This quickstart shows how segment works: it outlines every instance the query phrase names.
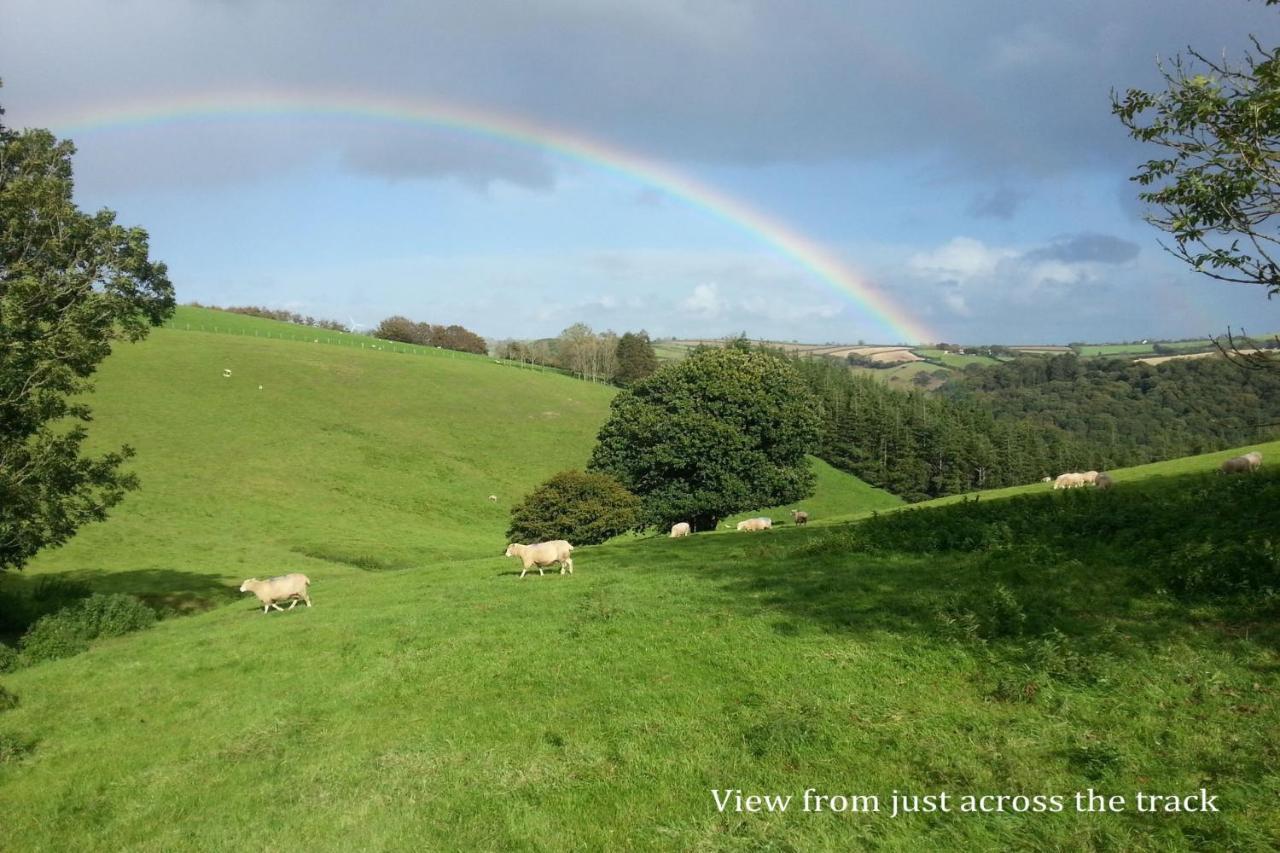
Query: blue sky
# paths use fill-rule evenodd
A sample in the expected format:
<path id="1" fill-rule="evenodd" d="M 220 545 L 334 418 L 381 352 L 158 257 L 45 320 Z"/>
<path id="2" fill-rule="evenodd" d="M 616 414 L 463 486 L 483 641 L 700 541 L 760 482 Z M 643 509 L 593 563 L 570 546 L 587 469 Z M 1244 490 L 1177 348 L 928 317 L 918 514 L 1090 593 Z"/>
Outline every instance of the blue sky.
<path id="1" fill-rule="evenodd" d="M 1109 113 L 1109 90 L 1159 84 L 1154 60 L 1187 47 L 1238 56 L 1250 32 L 1273 44 L 1280 35 L 1280 13 L 1245 0 L 1148 2 L 1137 0 L 801 3 L 710 0 L 382 3 L 131 0 L 113 4 L 0 0 L 0 97 L 9 126 L 38 126 L 135 102 L 266 91 L 363 92 L 390 98 L 441 100 L 544 124 L 645 157 L 706 183 L 816 241 L 942 339 L 969 342 L 1053 342 L 1203 335 L 1241 326 L 1262 332 L 1280 328 L 1280 306 L 1257 288 L 1227 287 L 1191 273 L 1161 251 L 1126 179 L 1147 155 Z M 548 336 L 575 322 L 665 336 L 713 336 L 741 331 L 760 337 L 817 341 L 897 341 L 898 333 L 749 232 L 634 179 L 550 152 L 463 132 L 340 119 L 255 117 L 77 131 L 77 197 L 85 208 L 108 206 L 151 232 L 153 255 L 168 262 L 181 299 L 217 304 L 263 304 L 368 325 L 393 312 L 436 323 L 462 323 L 489 337 Z"/>

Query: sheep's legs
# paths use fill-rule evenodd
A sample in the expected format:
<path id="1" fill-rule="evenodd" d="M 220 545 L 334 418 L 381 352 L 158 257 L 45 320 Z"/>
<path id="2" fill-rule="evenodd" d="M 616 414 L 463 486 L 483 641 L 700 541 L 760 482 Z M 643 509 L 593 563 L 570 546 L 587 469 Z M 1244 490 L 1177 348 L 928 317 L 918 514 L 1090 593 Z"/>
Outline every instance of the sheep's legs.
<path id="1" fill-rule="evenodd" d="M 522 579 L 524 578 L 528 570 L 527 566 L 521 573 L 519 577 Z"/>
<path id="2" fill-rule="evenodd" d="M 572 575 L 573 573 L 573 564 L 571 559 L 567 559 L 561 562 L 561 574 L 565 574 L 565 569 L 567 568 L 569 574 Z"/>
<path id="3" fill-rule="evenodd" d="M 295 609 L 294 608 L 298 602 L 298 598 L 297 600 L 296 598 L 292 600 L 289 610 Z"/>
<path id="4" fill-rule="evenodd" d="M 270 606 L 276 610 L 284 613 L 284 609 L 280 607 L 276 602 L 271 602 Z"/>

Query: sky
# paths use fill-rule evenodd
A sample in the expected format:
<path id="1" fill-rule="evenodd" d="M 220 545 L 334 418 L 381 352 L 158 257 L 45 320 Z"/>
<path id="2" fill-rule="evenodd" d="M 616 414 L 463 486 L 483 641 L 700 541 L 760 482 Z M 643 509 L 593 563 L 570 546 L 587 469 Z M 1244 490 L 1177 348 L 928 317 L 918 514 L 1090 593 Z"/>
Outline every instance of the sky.
<path id="1" fill-rule="evenodd" d="M 1258 287 L 1224 285 L 1194 273 L 1163 251 L 1128 179 L 1153 152 L 1132 141 L 1109 109 L 1112 89 L 1161 88 L 1157 62 L 1187 48 L 1238 59 L 1253 33 L 1266 45 L 1280 41 L 1280 11 L 1249 0 L 966 0 L 809 0 L 576 0 L 358 3 L 327 0 L 186 0 L 94 2 L 0 0 L 0 99 L 7 127 L 47 127 L 76 142 L 76 197 L 84 209 L 107 207 L 150 233 L 152 256 L 167 263 L 180 301 L 283 308 L 368 328 L 393 313 L 432 323 L 460 323 L 490 338 L 551 336 L 575 322 L 617 331 L 645 329 L 654 337 L 714 337 L 741 332 L 757 338 L 819 342 L 1052 343 L 1170 338 L 1280 329 L 1280 305 Z"/>

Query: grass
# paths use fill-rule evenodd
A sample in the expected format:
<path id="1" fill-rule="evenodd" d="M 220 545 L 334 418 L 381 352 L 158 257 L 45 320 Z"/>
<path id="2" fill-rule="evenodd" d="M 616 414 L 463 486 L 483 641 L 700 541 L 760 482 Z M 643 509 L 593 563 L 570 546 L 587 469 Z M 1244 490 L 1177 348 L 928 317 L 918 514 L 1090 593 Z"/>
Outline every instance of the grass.
<path id="1" fill-rule="evenodd" d="M 810 529 L 582 548 L 575 576 L 516 581 L 509 562 L 488 558 L 371 575 L 316 571 L 315 608 L 262 617 L 248 600 L 97 645 L 91 652 L 5 677 L 22 704 L 0 717 L 0 732 L 26 750 L 0 767 L 9 842 L 25 849 L 206 849 L 258 844 L 266 826 L 276 849 L 446 847 L 452 849 L 1009 849 L 1263 849 L 1280 828 L 1275 802 L 1280 678 L 1274 604 L 1180 600 L 1161 593 L 1129 557 L 1148 541 L 1130 542 L 1119 565 L 1104 543 L 1083 549 L 1032 535 L 1010 548 L 853 551 L 837 532 Z M 1190 793 L 1203 786 L 1220 799 L 1221 815 L 913 815 L 889 818 L 891 792 L 1062 794 L 1078 791 Z M 881 796 L 887 811 L 872 815 L 720 814 L 709 791 L 730 788 L 800 796 L 804 790 Z M 1049 508 L 1107 495 L 1039 495 Z"/>
<path id="2" fill-rule="evenodd" d="M 771 517 L 776 524 L 791 524 L 791 509 L 802 509 L 808 512 L 811 520 L 854 514 L 862 515 L 906 505 L 904 501 L 897 496 L 874 487 L 833 467 L 820 459 L 811 457 L 811 464 L 817 477 L 816 493 L 811 498 L 781 506 L 763 508 L 742 513 L 727 519 L 722 523 L 732 525 L 744 519 L 759 516 Z"/>
<path id="3" fill-rule="evenodd" d="M 1216 472 L 1222 461 L 1255 450 L 1260 451 L 1266 459 L 1280 461 L 1280 441 L 1271 441 L 1210 453 L 1107 471 L 1117 484 L 1129 483 L 1188 474 Z M 907 509 L 938 507 L 978 499 L 987 501 L 1052 491 L 1052 483 L 1035 482 L 1031 484 L 952 495 L 912 504 L 903 504 L 898 508 Z M 844 523 L 868 517 L 872 511 L 860 510 L 852 513 L 844 513 L 820 519 L 820 523 Z M 893 511 L 891 507 L 879 511 Z"/>
<path id="4" fill-rule="evenodd" d="M 987 356 L 968 354 L 963 355 L 937 349 L 927 349 L 919 348 L 912 351 L 922 357 L 937 360 L 945 366 L 955 368 L 962 368 L 971 364 L 991 365 L 999 362 L 995 359 Z"/>
<path id="5" fill-rule="evenodd" d="M 95 402 L 101 435 L 135 444 L 144 487 L 102 523 L 4 583 L 11 592 L 63 577 L 208 608 L 138 633 L 96 642 L 87 653 L 0 676 L 18 704 L 0 712 L 0 783 L 5 849 L 704 849 L 1265 849 L 1279 833 L 1280 642 L 1274 593 L 1190 598 L 1171 593 L 1163 563 L 1186 568 L 1206 536 L 1276 530 L 1280 482 L 1273 473 L 1229 479 L 1204 473 L 1221 454 L 1118 472 L 1112 492 L 1052 493 L 1037 483 L 1023 496 L 916 512 L 883 512 L 867 527 L 822 527 L 855 500 L 860 513 L 895 501 L 820 465 L 813 528 L 624 541 L 575 551 L 576 575 L 524 579 L 499 553 L 506 503 L 552 470 L 583 461 L 609 389 L 473 360 L 419 359 L 234 336 L 160 330 L 142 346 L 122 347 L 105 367 Z M 891 792 L 970 794 L 1191 793 L 1205 786 L 1220 799 L 1221 814 L 887 814 Z M 719 813 L 711 789 L 761 793 L 876 794 L 886 810 L 868 815 Z M 316 607 L 266 615 L 234 590 L 240 576 L 306 570 Z"/>

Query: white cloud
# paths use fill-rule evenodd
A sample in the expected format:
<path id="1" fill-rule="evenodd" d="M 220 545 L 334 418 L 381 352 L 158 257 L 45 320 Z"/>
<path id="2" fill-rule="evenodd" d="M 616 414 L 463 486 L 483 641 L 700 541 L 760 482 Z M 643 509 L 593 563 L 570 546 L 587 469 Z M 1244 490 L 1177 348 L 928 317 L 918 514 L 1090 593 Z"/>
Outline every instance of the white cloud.
<path id="1" fill-rule="evenodd" d="M 696 284 L 691 294 L 680 303 L 680 307 L 686 311 L 707 318 L 715 318 L 720 315 L 724 307 L 720 298 L 718 285 L 713 283 Z"/>
<path id="2" fill-rule="evenodd" d="M 979 240 L 966 237 L 956 237 L 945 245 L 931 251 L 921 252 L 909 257 L 906 266 L 914 273 L 923 277 L 946 278 L 962 281 L 991 275 L 1003 261 L 1016 257 L 1019 253 L 1012 249 L 987 246 Z"/>

